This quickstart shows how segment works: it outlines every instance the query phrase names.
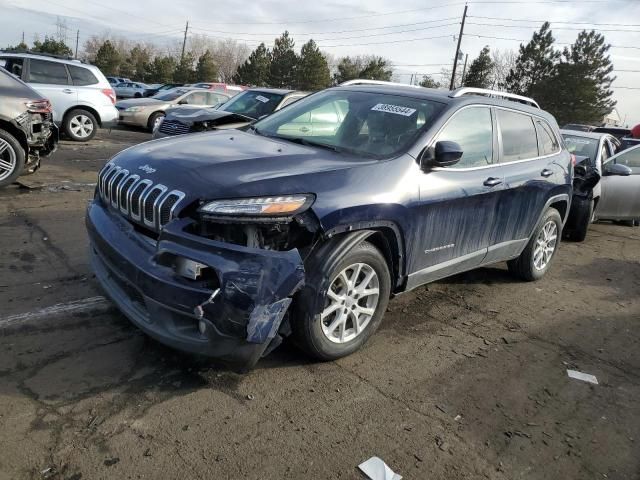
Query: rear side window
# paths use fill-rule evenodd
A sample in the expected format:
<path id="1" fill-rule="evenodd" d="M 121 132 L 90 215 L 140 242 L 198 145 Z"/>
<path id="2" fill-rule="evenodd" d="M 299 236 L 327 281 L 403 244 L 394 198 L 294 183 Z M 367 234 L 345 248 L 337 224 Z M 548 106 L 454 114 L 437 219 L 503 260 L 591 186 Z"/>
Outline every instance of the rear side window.
<path id="1" fill-rule="evenodd" d="M 93 85 L 99 83 L 98 79 L 95 76 L 89 69 L 71 65 L 67 65 L 74 85 L 78 86 L 82 86 Z"/>
<path id="2" fill-rule="evenodd" d="M 539 145 L 539 151 L 541 156 L 553 154 L 559 152 L 559 142 L 551 127 L 544 120 L 536 120 L 535 124 L 537 132 Z"/>
<path id="3" fill-rule="evenodd" d="M 459 162 L 449 168 L 468 168 L 485 166 L 493 163 L 493 131 L 491 114 L 489 108 L 483 107 L 473 107 L 464 109 L 454 115 L 438 136 L 437 141 L 452 141 L 457 143 L 462 147 L 463 155 Z"/>
<path id="4" fill-rule="evenodd" d="M 21 58 L 10 57 L 6 58 L 0 59 L 0 66 L 4 67 L 7 71 L 16 76 L 22 79 L 23 67 L 23 59 Z"/>
<path id="5" fill-rule="evenodd" d="M 536 132 L 532 118 L 528 115 L 506 110 L 497 109 L 497 114 L 499 121 L 502 135 L 503 153 L 502 161 L 507 162 L 519 160 L 535 158 L 539 155 L 538 151 L 537 138 Z"/>
<path id="6" fill-rule="evenodd" d="M 68 85 L 69 81 L 65 64 L 53 62 L 34 59 L 30 59 L 29 68 L 29 82 L 34 83 L 64 85 Z"/>

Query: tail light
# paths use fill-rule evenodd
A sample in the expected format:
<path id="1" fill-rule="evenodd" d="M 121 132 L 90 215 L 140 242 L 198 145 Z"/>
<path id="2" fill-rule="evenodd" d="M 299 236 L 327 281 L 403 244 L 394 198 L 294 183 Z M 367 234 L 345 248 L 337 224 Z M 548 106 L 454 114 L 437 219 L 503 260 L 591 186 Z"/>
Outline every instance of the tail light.
<path id="1" fill-rule="evenodd" d="M 101 90 L 103 94 L 107 96 L 111 100 L 112 104 L 115 104 L 116 102 L 116 95 L 113 89 L 109 88 L 110 89 L 103 89 Z"/>
<path id="2" fill-rule="evenodd" d="M 26 106 L 29 113 L 35 113 L 46 114 L 52 112 L 52 107 L 50 102 L 47 98 L 42 100 L 30 101 L 26 102 Z"/>
<path id="3" fill-rule="evenodd" d="M 570 154 L 571 158 L 571 162 L 573 166 L 575 166 L 577 162 L 577 159 L 575 155 L 574 154 Z"/>

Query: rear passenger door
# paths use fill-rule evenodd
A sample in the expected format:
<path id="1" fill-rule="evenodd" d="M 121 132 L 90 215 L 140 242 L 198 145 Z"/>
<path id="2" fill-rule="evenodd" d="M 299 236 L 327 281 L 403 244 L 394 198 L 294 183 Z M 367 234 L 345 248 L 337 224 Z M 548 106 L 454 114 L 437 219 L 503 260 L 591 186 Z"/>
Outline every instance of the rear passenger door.
<path id="1" fill-rule="evenodd" d="M 496 224 L 491 241 L 492 247 L 488 260 L 501 260 L 518 254 L 526 244 L 554 187 L 558 184 L 564 184 L 567 173 L 558 161 L 558 156 L 561 152 L 560 142 L 554 130 L 545 120 L 520 111 L 495 107 L 498 124 L 498 136 L 500 147 L 500 163 L 505 179 L 505 192 L 498 205 Z"/>
<path id="2" fill-rule="evenodd" d="M 412 257 L 410 272 L 409 288 L 479 266 L 485 258 L 494 226 L 496 209 L 504 187 L 504 181 L 497 160 L 497 141 L 491 108 L 487 106 L 469 106 L 455 112 L 436 135 L 430 149 L 439 141 L 453 141 L 460 145 L 464 153 L 459 162 L 450 167 L 436 167 L 420 174 L 420 202 L 413 207 L 413 217 L 415 222 Z"/>
<path id="3" fill-rule="evenodd" d="M 78 100 L 78 104 L 98 107 L 102 105 L 111 105 L 111 102 L 109 98 L 101 92 L 99 92 L 96 86 L 99 85 L 99 81 L 93 73 L 89 69 L 79 66 L 71 65 L 67 65 L 74 87 L 77 91 Z"/>
<path id="4" fill-rule="evenodd" d="M 66 111 L 77 104 L 78 96 L 77 89 L 73 86 L 68 72 L 64 63 L 32 58 L 28 59 L 27 83 L 42 95 L 50 100 L 53 107 L 54 121 L 61 122 Z"/>

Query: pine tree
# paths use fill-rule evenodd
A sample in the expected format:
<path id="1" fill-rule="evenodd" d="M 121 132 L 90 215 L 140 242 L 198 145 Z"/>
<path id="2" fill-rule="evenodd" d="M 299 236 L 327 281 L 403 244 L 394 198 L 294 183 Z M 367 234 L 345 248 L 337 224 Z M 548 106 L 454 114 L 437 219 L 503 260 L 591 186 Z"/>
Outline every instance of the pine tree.
<path id="1" fill-rule="evenodd" d="M 39 40 L 35 40 L 31 51 L 35 52 L 46 53 L 55 55 L 68 56 L 72 56 L 73 53 L 70 47 L 65 44 L 63 40 L 57 40 L 53 37 L 45 36 L 45 40 L 41 43 Z"/>
<path id="2" fill-rule="evenodd" d="M 421 87 L 430 88 L 440 88 L 440 83 L 436 81 L 429 75 L 423 75 L 422 79 L 419 84 Z"/>
<path id="3" fill-rule="evenodd" d="M 337 73 L 334 74 L 334 83 L 339 84 L 348 80 L 357 79 L 359 74 L 362 69 L 362 65 L 358 60 L 358 58 L 353 59 L 353 58 L 347 56 L 342 58 L 338 64 L 337 69 Z"/>
<path id="4" fill-rule="evenodd" d="M 543 91 L 539 88 L 543 80 L 553 76 L 561 54 L 553 48 L 554 39 L 551 31 L 549 22 L 545 22 L 538 32 L 534 33 L 531 41 L 526 45 L 520 45 L 519 52 L 514 68 L 510 70 L 505 82 L 506 90 L 512 93 L 535 97 Z"/>
<path id="5" fill-rule="evenodd" d="M 187 83 L 195 81 L 195 74 L 194 65 L 195 61 L 193 53 L 187 52 L 177 65 L 173 76 L 173 80 L 178 83 Z"/>
<path id="6" fill-rule="evenodd" d="M 196 80 L 199 81 L 209 81 L 209 82 L 218 80 L 218 68 L 215 62 L 211 51 L 207 49 L 199 58 L 197 63 L 196 70 Z"/>
<path id="7" fill-rule="evenodd" d="M 268 85 L 271 60 L 271 56 L 270 52 L 266 47 L 262 42 L 250 55 L 248 59 L 239 67 L 232 80 L 237 84 L 262 87 Z"/>
<path id="8" fill-rule="evenodd" d="M 149 81 L 149 76 L 148 72 L 150 61 L 150 52 L 145 48 L 140 45 L 135 45 L 128 53 L 125 60 L 120 64 L 119 74 L 122 76 L 134 78 L 139 81 Z"/>
<path id="9" fill-rule="evenodd" d="M 315 42 L 311 39 L 302 46 L 300 56 L 298 60 L 296 72 L 296 89 L 311 91 L 318 90 L 328 87 L 331 81 L 329 68 L 326 60 Z"/>
<path id="10" fill-rule="evenodd" d="M 105 75 L 114 75 L 119 73 L 119 68 L 121 63 L 121 59 L 120 55 L 113 45 L 109 40 L 106 40 L 97 51 L 94 63 Z"/>
<path id="11" fill-rule="evenodd" d="M 541 100 L 541 106 L 552 113 L 560 124 L 570 123 L 598 124 L 606 114 L 612 110 L 616 103 L 612 98 L 611 85 L 615 78 L 611 76 L 614 69 L 608 53 L 610 45 L 606 44 L 603 35 L 599 34 L 594 31 L 582 31 L 570 48 L 565 48 L 563 52 L 563 58 L 557 66 L 555 74 L 544 82 L 541 87 L 547 93 Z"/>
<path id="12" fill-rule="evenodd" d="M 29 48 L 27 44 L 22 41 L 20 43 L 14 46 L 8 46 L 4 49 L 2 49 L 6 52 L 24 52 L 29 51 Z"/>
<path id="13" fill-rule="evenodd" d="M 377 80 L 390 81 L 393 73 L 393 71 L 388 61 L 381 57 L 375 57 L 369 61 L 359 73 L 359 78 Z"/>
<path id="14" fill-rule="evenodd" d="M 169 83 L 173 81 L 173 77 L 176 67 L 176 60 L 170 56 L 156 56 L 148 66 L 148 75 L 146 81 L 154 83 Z"/>
<path id="15" fill-rule="evenodd" d="M 279 88 L 291 88 L 295 82 L 296 68 L 298 58 L 294 50 L 295 43 L 289 35 L 288 31 L 285 31 L 280 37 L 276 39 L 274 45 L 271 56 L 271 60 L 269 76 L 269 83 L 272 87 Z"/>
<path id="16" fill-rule="evenodd" d="M 488 46 L 485 46 L 480 53 L 478 57 L 473 60 L 463 80 L 464 86 L 469 87 L 484 88 L 489 89 L 492 85 L 494 64 L 490 55 L 490 50 Z"/>

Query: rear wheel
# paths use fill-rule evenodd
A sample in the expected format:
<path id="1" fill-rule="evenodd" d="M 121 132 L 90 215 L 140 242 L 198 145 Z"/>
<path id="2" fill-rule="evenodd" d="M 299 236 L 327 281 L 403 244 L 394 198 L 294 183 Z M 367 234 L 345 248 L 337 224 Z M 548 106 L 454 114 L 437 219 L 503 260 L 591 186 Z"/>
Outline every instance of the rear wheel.
<path id="1" fill-rule="evenodd" d="M 365 241 L 354 247 L 335 265 L 330 265 L 324 260 L 320 260 L 310 272 L 307 285 L 327 285 L 327 289 L 309 290 L 298 297 L 295 308 L 296 316 L 292 323 L 293 332 L 299 346 L 310 355 L 323 360 L 333 360 L 350 354 L 359 349 L 376 330 L 380 324 L 388 303 L 391 283 L 389 271 L 384 257 L 376 247 Z"/>
<path id="2" fill-rule="evenodd" d="M 25 152 L 17 139 L 5 130 L 0 130 L 0 187 L 4 187 L 14 182 L 23 170 L 25 161 Z"/>
<path id="3" fill-rule="evenodd" d="M 94 115 L 89 111 L 81 109 L 74 109 L 67 114 L 64 121 L 64 129 L 66 134 L 74 141 L 86 142 L 92 139 L 95 135 L 98 127 L 98 123 Z"/>
<path id="4" fill-rule="evenodd" d="M 553 257 L 559 245 L 562 228 L 562 220 L 558 211 L 553 208 L 549 208 L 542 217 L 526 247 L 519 257 L 508 262 L 509 271 L 520 278 L 527 281 L 534 281 L 543 277 L 549 268 Z"/>

